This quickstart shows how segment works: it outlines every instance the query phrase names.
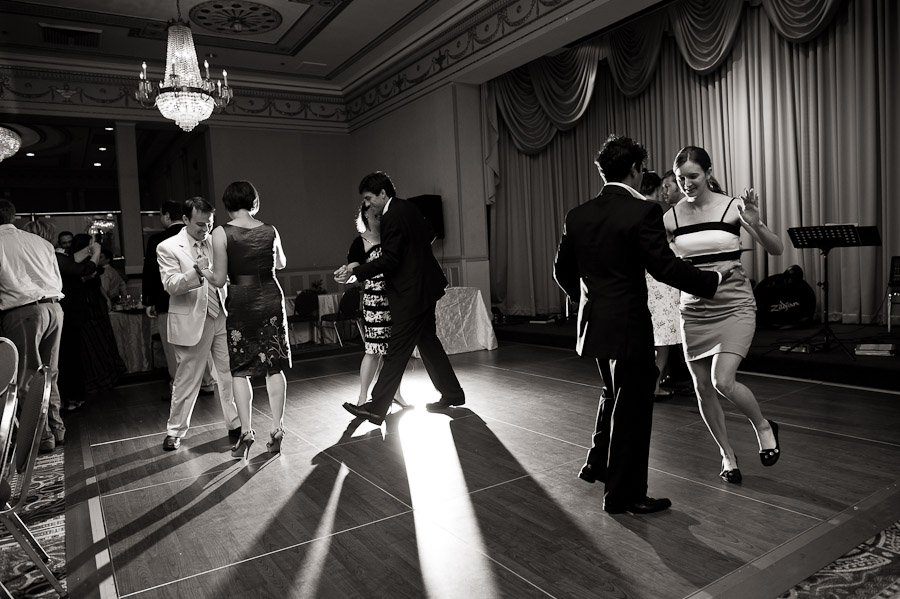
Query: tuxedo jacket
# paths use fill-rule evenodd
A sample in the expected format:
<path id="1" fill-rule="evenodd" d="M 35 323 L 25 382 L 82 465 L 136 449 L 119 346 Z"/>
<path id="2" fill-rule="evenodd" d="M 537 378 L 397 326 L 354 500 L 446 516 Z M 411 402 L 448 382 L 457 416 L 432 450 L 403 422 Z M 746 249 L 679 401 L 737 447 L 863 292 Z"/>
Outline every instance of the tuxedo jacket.
<path id="1" fill-rule="evenodd" d="M 401 322 L 414 318 L 429 310 L 434 310 L 435 303 L 443 296 L 447 281 L 442 269 L 432 253 L 433 230 L 416 207 L 407 201 L 399 198 L 393 198 L 381 219 L 381 257 L 356 267 L 353 272 L 359 280 L 367 279 L 382 273 L 385 275 L 386 290 L 392 321 Z"/>
<path id="2" fill-rule="evenodd" d="M 702 297 L 711 298 L 715 293 L 719 278 L 716 272 L 700 270 L 675 256 L 668 245 L 660 206 L 655 203 L 635 198 L 623 187 L 607 185 L 597 197 L 571 210 L 567 215 L 554 266 L 554 276 L 559 286 L 572 298 L 579 298 L 577 351 L 581 356 L 604 359 L 653 359 L 653 333 L 648 303 L 645 270 L 658 281 Z"/>
<path id="3" fill-rule="evenodd" d="M 196 241 L 188 235 L 186 229 L 182 228 L 178 233 L 160 243 L 157 248 L 157 258 L 160 275 L 164 289 L 170 296 L 167 327 L 169 341 L 175 345 L 191 346 L 196 345 L 200 340 L 207 315 L 209 282 L 195 271 L 193 267 L 196 262 L 193 250 L 193 246 Z M 219 295 L 220 309 L 225 314 L 224 301 L 224 291 L 211 287 Z M 210 268 L 214 267 L 210 238 L 207 239 Z"/>
<path id="4" fill-rule="evenodd" d="M 158 312 L 168 312 L 169 296 L 162 283 L 156 252 L 158 245 L 163 241 L 175 235 L 184 227 L 184 223 L 175 223 L 163 231 L 155 233 L 148 238 L 144 261 L 142 279 L 142 304 L 154 306 Z"/>

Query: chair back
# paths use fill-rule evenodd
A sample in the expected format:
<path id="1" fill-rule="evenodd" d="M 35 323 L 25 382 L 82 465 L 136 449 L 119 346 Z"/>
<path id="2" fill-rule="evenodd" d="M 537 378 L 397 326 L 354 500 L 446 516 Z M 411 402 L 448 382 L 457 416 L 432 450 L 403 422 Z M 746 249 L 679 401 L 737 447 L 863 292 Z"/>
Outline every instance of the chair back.
<path id="1" fill-rule="evenodd" d="M 2 390 L 0 394 L 0 433 L 0 478 L 5 479 L 7 474 L 9 451 L 12 440 L 17 406 L 17 388 L 16 379 L 18 359 L 18 353 L 16 348 L 9 339 L 0 337 L 0 386 Z"/>
<path id="2" fill-rule="evenodd" d="M 35 373 L 31 380 L 21 409 L 15 451 L 15 459 L 17 472 L 21 473 L 33 467 L 38 451 L 48 412 L 51 384 L 50 377 L 46 375 L 48 366 L 41 366 Z"/>
<path id="3" fill-rule="evenodd" d="M 313 316 L 318 310 L 318 294 L 311 290 L 303 290 L 296 296 L 294 307 L 294 315 L 304 317 Z"/>
<path id="4" fill-rule="evenodd" d="M 15 386 L 17 376 L 18 362 L 18 352 L 16 346 L 8 338 L 0 337 L 0 394 L 6 393 L 9 385 Z"/>
<path id="5" fill-rule="evenodd" d="M 360 308 L 360 288 L 357 286 L 346 289 L 342 295 L 338 308 L 338 313 L 343 316 L 350 318 L 356 318 L 359 316 Z"/>

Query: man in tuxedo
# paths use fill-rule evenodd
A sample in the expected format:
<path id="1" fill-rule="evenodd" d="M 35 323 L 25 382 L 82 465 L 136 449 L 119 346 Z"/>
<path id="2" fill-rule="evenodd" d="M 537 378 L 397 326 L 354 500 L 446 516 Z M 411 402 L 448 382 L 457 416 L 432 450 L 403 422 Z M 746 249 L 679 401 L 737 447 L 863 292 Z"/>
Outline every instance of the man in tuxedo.
<path id="1" fill-rule="evenodd" d="M 199 392 L 204 371 L 211 355 L 217 384 L 215 393 L 221 405 L 229 436 L 234 439 L 240 437 L 240 423 L 233 397 L 226 329 L 224 303 L 219 290 L 205 280 L 197 267 L 197 260 L 202 256 L 214 259 L 209 242 L 215 208 L 200 196 L 185 201 L 182 207 L 183 228 L 174 235 L 159 243 L 156 252 L 160 276 L 164 290 L 170 295 L 165 331 L 174 351 L 176 364 L 170 411 L 163 448 L 167 450 L 176 450 L 189 427 L 191 415 Z"/>
<path id="2" fill-rule="evenodd" d="M 658 373 L 654 358 L 654 340 L 644 271 L 663 283 L 706 298 L 713 296 L 720 281 L 730 276 L 732 270 L 702 271 L 677 258 L 668 246 L 661 207 L 638 193 L 648 152 L 628 137 L 610 136 L 594 160 L 605 183 L 600 195 L 568 212 L 554 265 L 554 278 L 570 298 L 579 298 L 577 352 L 582 356 L 596 359 L 603 383 L 593 442 L 579 477 L 590 483 L 600 480 L 605 483 L 604 510 L 610 513 L 650 513 L 667 509 L 672 503 L 666 498 L 655 499 L 647 496 L 648 465 L 655 383 Z"/>
<path id="3" fill-rule="evenodd" d="M 353 267 L 345 266 L 335 272 L 336 279 L 343 283 L 367 279 L 383 273 L 392 322 L 391 336 L 382 368 L 372 392 L 372 400 L 360 406 L 347 402 L 343 407 L 356 416 L 365 418 L 378 426 L 382 423 L 400 384 L 406 364 L 417 346 L 432 383 L 441 394 L 440 400 L 426 405 L 428 410 L 439 410 L 465 404 L 464 392 L 436 333 L 435 303 L 444 295 L 447 282 L 442 269 L 432 253 L 433 231 L 417 208 L 406 200 L 395 197 L 395 189 L 387 173 L 379 171 L 365 176 L 359 185 L 365 209 L 381 215 L 381 258 Z"/>

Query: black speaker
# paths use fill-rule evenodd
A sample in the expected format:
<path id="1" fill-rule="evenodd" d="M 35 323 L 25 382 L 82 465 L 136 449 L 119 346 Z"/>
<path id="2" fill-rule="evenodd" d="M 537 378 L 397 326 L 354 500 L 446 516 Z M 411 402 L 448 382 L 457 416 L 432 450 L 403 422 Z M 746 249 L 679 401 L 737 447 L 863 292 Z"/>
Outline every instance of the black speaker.
<path id="1" fill-rule="evenodd" d="M 437 239 L 444 239 L 444 224 L 442 210 L 442 200 L 440 195 L 421 195 L 407 199 L 419 209 L 425 219 L 431 226 Z"/>

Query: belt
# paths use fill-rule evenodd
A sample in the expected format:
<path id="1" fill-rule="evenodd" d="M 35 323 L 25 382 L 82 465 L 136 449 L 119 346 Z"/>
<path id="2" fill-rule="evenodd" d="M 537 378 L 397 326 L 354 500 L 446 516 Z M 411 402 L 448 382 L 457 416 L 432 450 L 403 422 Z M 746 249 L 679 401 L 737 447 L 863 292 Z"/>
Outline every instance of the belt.
<path id="1" fill-rule="evenodd" d="M 60 299 L 54 298 L 42 298 L 40 299 L 0 311 L 1 312 L 6 313 L 22 308 L 47 303 L 58 303 Z"/>
<path id="2" fill-rule="evenodd" d="M 245 285 L 252 285 L 259 286 L 264 282 L 270 281 L 274 279 L 271 271 L 260 271 L 259 273 L 253 274 L 242 274 L 231 277 L 229 282 L 234 285 L 244 286 Z"/>

